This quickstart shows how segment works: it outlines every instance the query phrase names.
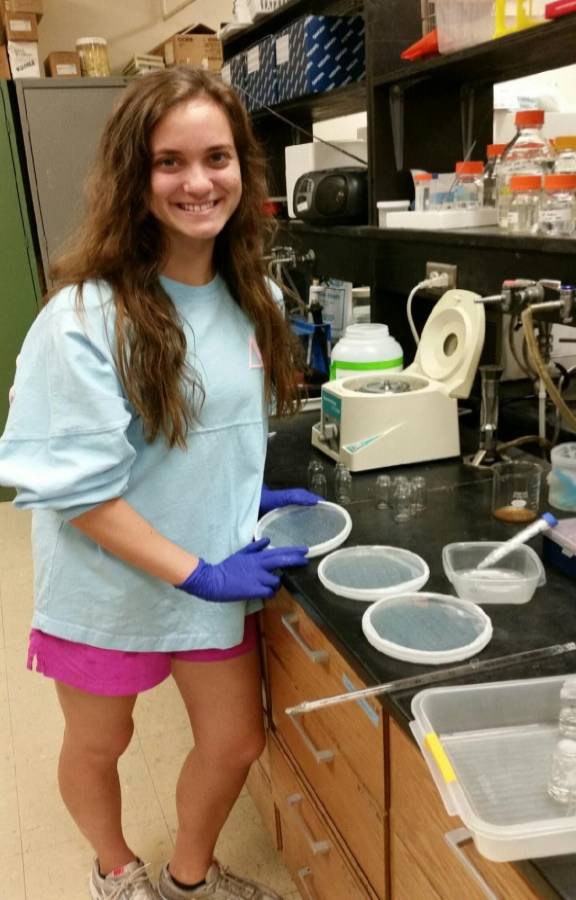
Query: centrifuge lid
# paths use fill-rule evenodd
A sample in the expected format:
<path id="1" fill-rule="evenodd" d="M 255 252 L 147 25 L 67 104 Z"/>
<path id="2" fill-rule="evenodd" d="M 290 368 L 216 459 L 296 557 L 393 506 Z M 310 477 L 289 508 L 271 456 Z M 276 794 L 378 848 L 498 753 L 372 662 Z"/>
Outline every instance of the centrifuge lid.
<path id="1" fill-rule="evenodd" d="M 270 537 L 270 545 L 274 547 L 304 545 L 309 547 L 308 558 L 320 556 L 337 548 L 347 539 L 352 527 L 351 516 L 342 506 L 326 501 L 321 501 L 313 506 L 291 505 L 273 510 L 262 517 L 256 525 L 255 538 Z"/>
<path id="2" fill-rule="evenodd" d="M 491 639 L 492 631 L 491 620 L 482 609 L 475 604 L 452 596 L 432 593 L 413 593 L 381 599 L 367 608 L 362 619 L 362 628 L 369 642 L 377 649 L 391 657 L 425 665 L 435 665 L 467 659 L 479 653 Z"/>
<path id="3" fill-rule="evenodd" d="M 360 601 L 372 602 L 386 596 L 418 591 L 429 578 L 429 567 L 421 557 L 405 549 L 391 546 L 356 546 L 338 550 L 325 557 L 320 564 L 318 570 L 319 579 L 326 588 L 337 595 Z"/>
<path id="4" fill-rule="evenodd" d="M 485 327 L 485 312 L 482 304 L 475 302 L 479 296 L 469 291 L 451 290 L 444 294 L 433 309 L 423 329 L 414 362 L 404 374 L 423 375 L 429 379 L 444 383 L 452 397 L 468 397 L 484 343 Z"/>

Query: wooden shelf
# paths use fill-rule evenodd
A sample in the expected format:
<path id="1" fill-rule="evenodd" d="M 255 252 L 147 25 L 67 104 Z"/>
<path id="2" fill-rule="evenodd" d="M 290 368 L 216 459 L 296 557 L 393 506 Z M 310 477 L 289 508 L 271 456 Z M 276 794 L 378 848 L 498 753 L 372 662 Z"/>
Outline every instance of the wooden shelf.
<path id="1" fill-rule="evenodd" d="M 535 27 L 447 55 L 416 63 L 406 62 L 403 67 L 374 78 L 374 86 L 390 85 L 430 78 L 460 82 L 483 82 L 496 83 L 571 64 L 576 62 L 576 15 L 570 15 Z"/>

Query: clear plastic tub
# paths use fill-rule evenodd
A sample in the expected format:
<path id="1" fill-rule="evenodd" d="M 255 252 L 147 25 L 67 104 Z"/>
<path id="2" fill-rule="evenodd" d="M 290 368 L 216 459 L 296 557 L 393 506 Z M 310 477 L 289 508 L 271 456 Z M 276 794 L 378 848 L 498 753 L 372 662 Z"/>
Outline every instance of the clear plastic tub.
<path id="1" fill-rule="evenodd" d="M 500 560 L 495 566 L 480 570 L 475 568 L 493 550 L 501 546 L 503 542 L 459 542 L 447 545 L 443 549 L 442 558 L 445 574 L 454 587 L 459 597 L 481 605 L 492 604 L 521 604 L 529 602 L 537 587 L 545 584 L 546 578 L 542 563 L 538 555 L 531 547 L 524 545 L 519 546 Z"/>
<path id="2" fill-rule="evenodd" d="M 458 815 L 470 831 L 479 852 L 495 862 L 576 853 L 576 811 L 554 801 L 547 793 L 554 749 L 558 740 L 558 721 L 560 706 L 560 691 L 568 673 L 550 678 L 531 679 L 427 689 L 418 693 L 412 701 L 412 712 L 415 720 L 411 726 L 449 815 Z"/>
<path id="3" fill-rule="evenodd" d="M 376 545 L 351 547 L 335 551 L 323 559 L 318 568 L 318 576 L 322 584 L 329 590 L 339 596 L 366 602 L 372 602 L 386 596 L 419 590 L 428 580 L 430 572 L 428 565 L 420 556 L 402 548 Z"/>
<path id="4" fill-rule="evenodd" d="M 325 554 L 337 548 L 347 539 L 352 527 L 352 520 L 347 510 L 336 504 L 326 501 L 320 501 L 312 506 L 290 505 L 272 510 L 261 518 L 256 525 L 255 538 L 269 537 L 271 547 L 306 545 L 309 549 L 307 556 L 311 558 Z"/>
<path id="5" fill-rule="evenodd" d="M 548 497 L 550 504 L 556 508 L 569 511 L 576 511 L 576 442 L 566 442 L 558 445 L 552 449 L 551 454 L 552 469 L 548 477 L 549 492 Z"/>
<path id="6" fill-rule="evenodd" d="M 435 0 L 436 23 L 438 35 L 438 46 L 441 54 L 454 52 L 461 49 L 491 40 L 494 34 L 493 0 Z"/>

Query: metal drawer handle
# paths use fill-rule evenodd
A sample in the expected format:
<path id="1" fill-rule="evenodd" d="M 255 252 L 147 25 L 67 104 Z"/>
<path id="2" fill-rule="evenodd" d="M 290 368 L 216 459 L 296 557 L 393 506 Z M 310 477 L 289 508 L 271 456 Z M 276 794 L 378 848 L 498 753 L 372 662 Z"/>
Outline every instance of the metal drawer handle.
<path id="1" fill-rule="evenodd" d="M 493 892 L 481 873 L 463 851 L 460 845 L 467 842 L 473 838 L 469 830 L 465 828 L 459 828 L 445 834 L 444 838 L 452 852 L 460 862 L 488 900 L 502 900 L 501 896 Z"/>
<path id="2" fill-rule="evenodd" d="M 309 883 L 307 880 L 312 876 L 312 870 L 308 865 L 297 870 L 297 875 L 303 889 L 305 897 L 309 900 L 317 900 L 316 896 L 313 892 Z"/>
<path id="3" fill-rule="evenodd" d="M 299 829 L 303 835 L 312 853 L 315 855 L 327 853 L 330 849 L 330 842 L 326 840 L 316 840 L 307 825 L 302 816 L 300 809 L 300 805 L 304 799 L 300 793 L 295 793 L 286 797 L 286 803 Z"/>
<path id="4" fill-rule="evenodd" d="M 313 663 L 322 663 L 328 660 L 328 652 L 324 650 L 313 650 L 308 646 L 294 626 L 298 622 L 298 617 L 297 613 L 289 613 L 281 616 L 281 622 L 291 636 L 306 655 Z"/>
<path id="5" fill-rule="evenodd" d="M 335 752 L 329 749 L 323 750 L 317 749 L 308 735 L 305 731 L 298 714 L 292 714 L 290 719 L 305 745 L 314 758 L 317 764 L 329 762 L 333 760 Z"/>

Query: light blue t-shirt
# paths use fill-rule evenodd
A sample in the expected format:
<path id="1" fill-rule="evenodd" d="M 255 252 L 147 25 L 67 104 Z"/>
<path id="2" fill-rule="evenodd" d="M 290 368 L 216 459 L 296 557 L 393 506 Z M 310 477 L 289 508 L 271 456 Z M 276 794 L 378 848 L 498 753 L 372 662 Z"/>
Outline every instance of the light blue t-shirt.
<path id="1" fill-rule="evenodd" d="M 155 651 L 233 647 L 242 640 L 245 613 L 261 608 L 261 602 L 252 600 L 220 604 L 193 597 L 117 559 L 81 533 L 69 520 L 107 499 L 122 497 L 165 537 L 208 562 L 217 563 L 251 541 L 257 519 L 266 449 L 267 423 L 263 368 L 252 324 L 231 296 L 223 279 L 219 275 L 209 284 L 195 288 L 162 277 L 162 283 L 180 313 L 188 345 L 188 360 L 201 379 L 206 396 L 198 418 L 189 431 L 186 450 L 167 447 L 162 435 L 150 444 L 144 441 L 141 424 L 124 393 L 113 358 L 115 309 L 110 288 L 103 282 L 88 282 L 83 289 L 85 313 L 75 310 L 76 287 L 61 290 L 38 315 L 23 344 L 16 375 L 14 398 L 0 446 L 0 483 L 17 488 L 16 507 L 33 509 L 32 539 L 35 571 L 35 611 L 32 626 L 63 638 L 112 649 Z"/>

